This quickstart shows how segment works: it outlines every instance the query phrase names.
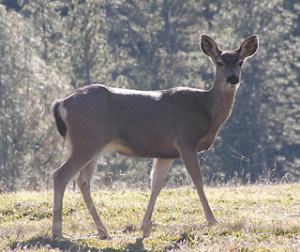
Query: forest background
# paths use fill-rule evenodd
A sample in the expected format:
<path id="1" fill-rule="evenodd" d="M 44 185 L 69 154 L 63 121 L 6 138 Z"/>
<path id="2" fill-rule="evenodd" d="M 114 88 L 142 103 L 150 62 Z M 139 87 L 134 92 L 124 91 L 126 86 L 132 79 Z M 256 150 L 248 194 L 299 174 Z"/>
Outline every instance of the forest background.
<path id="1" fill-rule="evenodd" d="M 164 89 L 177 86 L 185 86 L 209 89 L 213 82 L 213 65 L 199 49 L 199 35 L 205 33 L 216 39 L 222 49 L 235 49 L 248 35 L 257 34 L 260 39 L 260 47 L 256 56 L 246 63 L 243 75 L 243 81 L 238 92 L 232 115 L 220 132 L 212 149 L 198 156 L 207 183 L 242 183 L 288 181 L 300 181 L 300 109 L 299 105 L 300 57 L 300 1 L 268 0 L 184 0 L 90 0 L 0 0 L 0 176 L 1 190 L 10 191 L 21 189 L 37 190 L 52 187 L 51 174 L 66 158 L 68 154 L 56 129 L 50 107 L 53 101 L 64 96 L 81 86 L 98 83 L 110 86 L 146 90 Z M 105 153 L 99 160 L 94 182 L 99 186 L 147 186 L 148 174 L 152 161 L 126 158 L 113 153 Z M 178 160 L 171 171 L 168 180 L 170 185 L 182 185 L 191 182 Z"/>

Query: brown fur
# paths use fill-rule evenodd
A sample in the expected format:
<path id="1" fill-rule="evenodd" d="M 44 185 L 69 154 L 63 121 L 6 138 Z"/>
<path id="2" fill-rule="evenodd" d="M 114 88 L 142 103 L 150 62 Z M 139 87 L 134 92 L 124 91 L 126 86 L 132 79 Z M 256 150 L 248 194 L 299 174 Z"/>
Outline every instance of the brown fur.
<path id="1" fill-rule="evenodd" d="M 253 36 L 245 40 L 239 49 L 231 52 L 224 52 L 220 50 L 214 40 L 206 35 L 201 36 L 201 48 L 211 59 L 216 66 L 215 82 L 213 87 L 208 91 L 198 89 L 178 87 L 166 90 L 154 91 L 140 91 L 106 87 L 102 85 L 92 85 L 79 89 L 72 94 L 61 100 L 54 102 L 55 116 L 59 129 L 66 128 L 65 136 L 71 145 L 71 156 L 54 174 L 53 236 L 62 237 L 62 201 L 65 188 L 67 183 L 76 173 L 80 172 L 78 183 L 87 206 L 94 220 L 101 238 L 107 237 L 108 233 L 98 215 L 90 196 L 90 181 L 100 153 L 105 149 L 132 157 L 155 158 L 152 175 L 152 192 L 147 210 L 143 220 L 142 229 L 144 237 L 150 235 L 151 216 L 157 196 L 163 186 L 166 175 L 174 159 L 180 157 L 183 161 L 194 183 L 200 198 L 208 224 L 217 223 L 210 209 L 204 193 L 201 173 L 197 158 L 197 153 L 207 149 L 212 145 L 218 131 L 221 126 L 231 114 L 237 88 L 240 81 L 242 65 L 244 61 L 255 53 L 258 47 L 258 36 Z"/>

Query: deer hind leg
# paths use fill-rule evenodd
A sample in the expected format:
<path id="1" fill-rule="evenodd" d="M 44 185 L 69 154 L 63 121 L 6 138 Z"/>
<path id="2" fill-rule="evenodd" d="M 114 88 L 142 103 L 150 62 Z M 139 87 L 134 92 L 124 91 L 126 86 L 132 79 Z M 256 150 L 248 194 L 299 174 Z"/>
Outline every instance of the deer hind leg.
<path id="1" fill-rule="evenodd" d="M 192 148 L 185 148 L 180 150 L 181 154 L 181 159 L 182 159 L 191 178 L 195 186 L 201 202 L 203 207 L 204 213 L 209 226 L 215 225 L 218 224 L 218 223 L 213 214 L 206 198 L 203 187 L 203 181 L 200 167 L 198 162 L 196 149 Z"/>
<path id="2" fill-rule="evenodd" d="M 62 238 L 62 210 L 63 198 L 66 186 L 71 179 L 73 177 L 91 161 L 95 156 L 92 152 L 82 151 L 73 151 L 71 155 L 67 161 L 59 168 L 53 173 L 54 189 L 54 196 L 53 213 L 52 234 L 53 238 Z"/>
<path id="3" fill-rule="evenodd" d="M 93 201 L 90 194 L 90 186 L 91 178 L 96 167 L 96 166 L 98 158 L 99 157 L 95 158 L 82 170 L 81 171 L 78 178 L 77 183 L 81 191 L 86 205 L 88 210 L 92 217 L 97 228 L 99 236 L 102 239 L 108 238 L 108 233 L 101 220 L 94 205 Z"/>
<path id="4" fill-rule="evenodd" d="M 148 237 L 150 234 L 151 222 L 151 218 L 154 207 L 157 197 L 164 185 L 167 174 L 173 162 L 173 159 L 155 159 L 154 162 L 151 174 L 151 194 L 147 209 L 142 222 L 141 230 L 143 233 L 143 237 Z"/>

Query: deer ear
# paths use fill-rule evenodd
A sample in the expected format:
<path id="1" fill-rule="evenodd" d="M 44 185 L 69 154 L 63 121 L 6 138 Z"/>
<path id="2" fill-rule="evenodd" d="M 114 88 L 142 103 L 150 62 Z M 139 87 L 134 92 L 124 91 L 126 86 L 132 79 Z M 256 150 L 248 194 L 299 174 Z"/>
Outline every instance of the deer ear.
<path id="1" fill-rule="evenodd" d="M 200 37 L 200 46 L 203 52 L 207 55 L 212 58 L 216 58 L 217 57 L 221 54 L 221 50 L 219 49 L 217 44 L 214 39 L 213 39 L 209 36 L 202 34 Z"/>
<path id="2" fill-rule="evenodd" d="M 245 59 L 251 57 L 257 52 L 259 45 L 259 39 L 257 35 L 253 35 L 253 36 L 247 38 L 236 51 L 239 54 L 242 59 Z"/>

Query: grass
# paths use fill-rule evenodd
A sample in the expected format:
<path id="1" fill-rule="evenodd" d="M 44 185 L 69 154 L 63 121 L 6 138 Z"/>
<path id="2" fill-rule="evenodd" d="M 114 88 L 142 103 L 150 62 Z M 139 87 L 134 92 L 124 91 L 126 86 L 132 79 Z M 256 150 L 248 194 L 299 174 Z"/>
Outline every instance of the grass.
<path id="1" fill-rule="evenodd" d="M 4 194 L 0 195 L 0 251 L 101 251 L 105 252 L 156 251 L 248 251 L 277 251 L 300 251 L 300 184 L 282 184 L 280 185 L 260 185 L 233 187 L 226 187 L 206 188 L 206 193 L 212 209 L 220 225 L 212 227 L 207 227 L 198 196 L 194 189 L 186 187 L 175 189 L 166 189 L 159 195 L 153 215 L 154 222 L 151 237 L 142 240 L 139 228 L 148 200 L 150 191 L 126 190 L 118 191 L 106 190 L 93 193 L 95 204 L 103 221 L 110 232 L 112 238 L 108 240 L 99 240 L 96 235 L 96 230 L 79 193 L 66 192 L 63 211 L 64 215 L 63 229 L 64 237 L 61 241 L 51 239 L 52 192 L 23 192 Z"/>

